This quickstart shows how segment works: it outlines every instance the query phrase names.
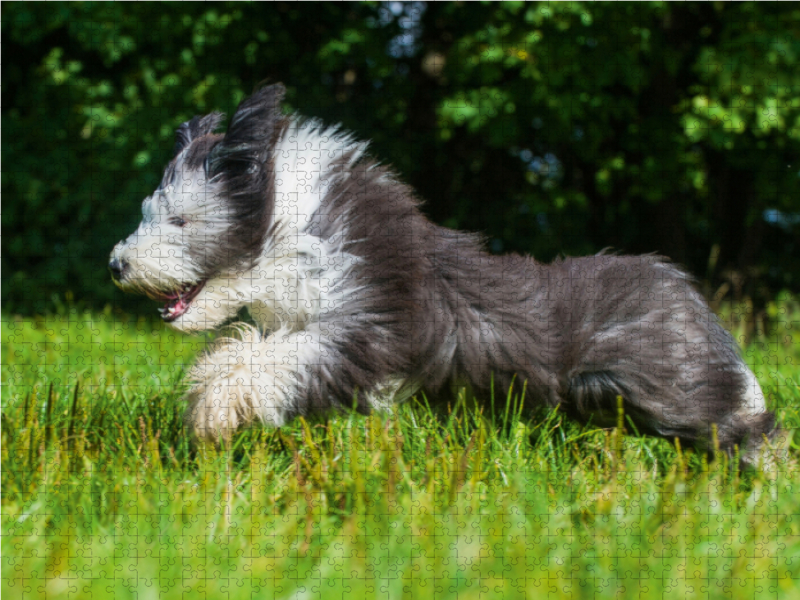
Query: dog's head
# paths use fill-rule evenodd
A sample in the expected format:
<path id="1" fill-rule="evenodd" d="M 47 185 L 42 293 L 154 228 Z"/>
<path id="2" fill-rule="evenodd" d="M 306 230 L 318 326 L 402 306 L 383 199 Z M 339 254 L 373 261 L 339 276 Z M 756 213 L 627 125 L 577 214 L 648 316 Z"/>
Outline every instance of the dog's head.
<path id="1" fill-rule="evenodd" d="M 236 278 L 252 266 L 263 246 L 272 217 L 274 178 L 272 151 L 285 123 L 279 106 L 285 89 L 279 84 L 262 88 L 239 105 L 224 136 L 215 132 L 224 117 L 220 112 L 193 118 L 177 130 L 175 156 L 166 169 L 159 188 L 142 203 L 142 222 L 135 232 L 114 247 L 109 266 L 114 282 L 124 291 L 144 294 L 163 303 L 162 319 L 180 330 L 202 330 L 214 328 L 235 314 L 244 303 L 232 284 Z"/>

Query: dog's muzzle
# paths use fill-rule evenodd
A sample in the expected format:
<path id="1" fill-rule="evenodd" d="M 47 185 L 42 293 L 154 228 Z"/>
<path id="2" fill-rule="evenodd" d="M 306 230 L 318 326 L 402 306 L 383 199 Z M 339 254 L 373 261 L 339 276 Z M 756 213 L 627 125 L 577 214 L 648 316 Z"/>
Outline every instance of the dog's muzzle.
<path id="1" fill-rule="evenodd" d="M 127 268 L 127 263 L 123 260 L 112 258 L 109 263 L 108 267 L 112 277 L 113 281 L 119 282 L 122 278 L 124 273 Z"/>

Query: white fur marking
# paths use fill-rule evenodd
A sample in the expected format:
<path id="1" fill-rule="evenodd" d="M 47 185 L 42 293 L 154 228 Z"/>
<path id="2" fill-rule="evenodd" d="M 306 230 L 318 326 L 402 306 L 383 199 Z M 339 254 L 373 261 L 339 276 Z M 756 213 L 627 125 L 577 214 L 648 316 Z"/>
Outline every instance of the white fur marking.
<path id="1" fill-rule="evenodd" d="M 273 155 L 275 163 L 274 227 L 272 236 L 267 240 L 254 268 L 223 273 L 209 281 L 194 301 L 189 310 L 172 324 L 176 328 L 193 331 L 214 328 L 233 315 L 241 306 L 248 306 L 253 317 L 264 330 L 275 330 L 284 326 L 297 331 L 317 319 L 327 306 L 341 302 L 345 287 L 343 279 L 353 258 L 332 240 L 324 241 L 304 232 L 310 218 L 319 208 L 330 183 L 337 174 L 330 164 L 352 150 L 358 158 L 364 147 L 334 128 L 325 128 L 315 121 L 298 122 L 294 121 L 287 129 L 276 145 Z M 208 196 L 188 182 L 186 206 L 195 199 L 189 218 L 199 209 L 211 223 L 210 229 L 216 231 L 215 217 L 222 219 L 218 225 L 222 229 L 228 225 L 217 209 L 219 198 L 213 195 Z"/>
<path id="2" fill-rule="evenodd" d="M 352 293 L 353 289 L 346 290 L 350 266 L 358 260 L 346 252 L 337 240 L 322 240 L 304 231 L 310 217 L 319 209 L 330 182 L 338 175 L 332 167 L 332 162 L 343 157 L 347 152 L 354 151 L 353 161 L 363 152 L 364 144 L 358 144 L 335 128 L 324 128 L 316 121 L 294 122 L 288 127 L 274 150 L 276 185 L 273 236 L 267 241 L 255 268 L 233 279 L 231 287 L 236 298 L 244 298 L 239 303 L 249 306 L 252 315 L 262 328 L 272 330 L 284 327 L 295 331 L 318 319 L 320 314 L 341 305 L 345 294 Z"/>
<path id="3" fill-rule="evenodd" d="M 219 435 L 226 438 L 238 427 L 257 419 L 267 426 L 277 427 L 284 424 L 296 409 L 298 390 L 308 386 L 306 367 L 324 359 L 325 353 L 319 333 L 297 332 L 282 328 L 263 340 L 257 329 L 245 324 L 237 324 L 238 337 L 220 339 L 213 348 L 199 359 L 188 378 L 195 383 L 187 396 L 190 404 L 188 415 L 192 426 L 199 437 L 215 441 Z"/>
<path id="4" fill-rule="evenodd" d="M 735 414 L 738 418 L 746 419 L 753 416 L 762 414 L 766 412 L 765 398 L 759 384 L 751 370 L 745 366 L 745 374 L 746 384 L 740 405 Z"/>
<path id="5" fill-rule="evenodd" d="M 350 135 L 340 132 L 337 127 L 324 127 L 320 122 L 313 120 L 300 121 L 294 118 L 276 145 L 274 152 L 275 170 L 275 221 L 284 221 L 290 232 L 295 233 L 303 228 L 318 208 L 330 182 L 336 176 L 348 176 L 344 169 L 332 169 L 332 163 L 343 158 L 345 154 L 352 151 L 351 164 L 360 158 L 366 148 L 366 144 L 355 141 Z"/>
<path id="6" fill-rule="evenodd" d="M 777 462 L 783 462 L 785 458 L 785 449 L 780 448 L 780 443 L 777 439 L 765 444 L 762 435 L 750 437 L 744 447 L 740 449 L 742 461 L 746 464 L 759 467 L 766 473 L 775 471 Z M 746 422 L 751 418 L 762 414 L 766 412 L 765 398 L 759 384 L 751 370 L 745 366 L 745 373 L 746 385 L 741 398 L 741 404 L 734 415 Z M 769 447 L 775 445 L 774 449 Z"/>

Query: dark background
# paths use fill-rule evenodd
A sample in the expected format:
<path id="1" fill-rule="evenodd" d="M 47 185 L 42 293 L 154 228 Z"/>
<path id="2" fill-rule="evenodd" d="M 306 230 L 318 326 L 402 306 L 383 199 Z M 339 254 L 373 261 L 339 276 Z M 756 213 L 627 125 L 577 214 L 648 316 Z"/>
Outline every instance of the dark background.
<path id="1" fill-rule="evenodd" d="M 595 252 L 608 246 L 623 252 L 660 252 L 683 264 L 700 279 L 705 294 L 763 301 L 782 289 L 800 289 L 800 64 L 800 8 L 794 3 L 546 4 L 447 4 L 415 2 L 379 4 L 311 3 L 3 3 L 2 138 L 2 299 L 4 312 L 44 313 L 65 300 L 86 307 L 152 312 L 152 303 L 117 293 L 105 268 L 111 248 L 138 224 L 141 200 L 155 189 L 172 148 L 175 127 L 192 116 L 218 109 L 229 113 L 262 80 L 285 82 L 291 109 L 342 125 L 373 141 L 372 152 L 418 189 L 431 219 L 449 226 L 485 232 L 492 252 L 523 251 L 542 259 Z"/>

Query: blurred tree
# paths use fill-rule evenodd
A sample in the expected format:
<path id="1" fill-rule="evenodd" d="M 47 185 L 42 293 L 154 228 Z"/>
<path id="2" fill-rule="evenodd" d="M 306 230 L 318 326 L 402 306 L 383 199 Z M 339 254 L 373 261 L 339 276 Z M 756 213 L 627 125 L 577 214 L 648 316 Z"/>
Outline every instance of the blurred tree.
<path id="1" fill-rule="evenodd" d="M 118 295 L 106 272 L 106 260 L 113 244 L 136 227 L 141 200 L 155 189 L 171 150 L 174 128 L 193 115 L 216 109 L 229 111 L 262 80 L 284 81 L 292 109 L 344 125 L 373 142 L 373 151 L 418 189 L 432 218 L 449 226 L 485 231 L 493 251 L 523 251 L 548 261 L 558 253 L 580 254 L 611 246 L 625 252 L 660 251 L 687 265 L 696 275 L 757 286 L 800 288 L 799 226 L 800 73 L 795 67 L 800 50 L 800 9 L 791 4 L 423 3 L 5 3 L 2 28 L 6 57 L 2 78 L 3 233 L 2 296 L 4 309 L 21 312 L 46 311 L 53 295 L 71 291 L 75 299 L 97 307 L 109 302 L 131 311 L 140 301 Z"/>

